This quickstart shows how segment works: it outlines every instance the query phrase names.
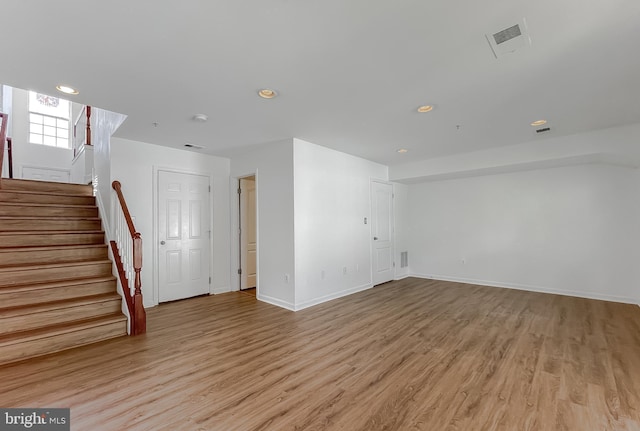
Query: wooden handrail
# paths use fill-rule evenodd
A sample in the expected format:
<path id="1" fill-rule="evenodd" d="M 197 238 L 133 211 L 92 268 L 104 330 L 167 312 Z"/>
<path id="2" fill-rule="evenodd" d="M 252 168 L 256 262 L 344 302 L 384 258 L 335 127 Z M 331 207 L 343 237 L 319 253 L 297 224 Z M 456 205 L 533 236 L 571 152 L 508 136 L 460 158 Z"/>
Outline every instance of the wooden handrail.
<path id="1" fill-rule="evenodd" d="M 121 183 L 118 181 L 112 181 L 112 187 L 115 191 L 122 208 L 126 222 L 127 222 L 128 228 L 132 238 L 137 234 L 139 236 L 140 234 L 136 232 L 126 201 L 122 193 L 121 188 Z"/>
<path id="2" fill-rule="evenodd" d="M 4 159 L 5 146 L 6 138 L 6 132 L 8 121 L 8 114 L 0 112 L 0 117 L 1 121 L 0 128 L 0 189 L 2 185 L 1 182 Z"/>
<path id="3" fill-rule="evenodd" d="M 112 240 L 112 249 L 115 249 L 114 256 L 120 277 L 128 308 L 130 313 L 131 325 L 130 333 L 133 335 L 138 335 L 146 332 L 146 313 L 144 309 L 141 287 L 142 251 L 142 241 L 140 233 L 136 231 L 134 225 L 121 189 L 121 183 L 113 180 L 112 187 L 116 193 L 119 203 L 131 237 L 132 245 L 132 259 L 134 274 L 134 293 L 132 297 L 131 293 L 129 283 L 126 277 L 126 272 L 117 245 Z"/>

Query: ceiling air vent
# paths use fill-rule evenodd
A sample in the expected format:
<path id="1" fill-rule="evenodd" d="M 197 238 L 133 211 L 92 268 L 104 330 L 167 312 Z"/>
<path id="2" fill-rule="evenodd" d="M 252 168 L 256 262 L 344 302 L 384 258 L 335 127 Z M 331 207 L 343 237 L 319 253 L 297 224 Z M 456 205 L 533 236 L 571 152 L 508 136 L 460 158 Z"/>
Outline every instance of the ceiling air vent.
<path id="1" fill-rule="evenodd" d="M 513 53 L 524 47 L 532 45 L 528 32 L 525 19 L 522 20 L 522 21 L 496 32 L 487 33 L 485 36 L 492 50 L 495 57 L 499 58 L 507 54 Z"/>
<path id="2" fill-rule="evenodd" d="M 542 133 L 547 132 L 551 130 L 549 127 L 545 127 L 545 128 L 538 129 L 537 128 L 536 133 Z"/>
<path id="3" fill-rule="evenodd" d="M 187 143 L 183 145 L 188 148 L 200 149 L 203 149 L 204 147 L 193 144 Z"/>
<path id="4" fill-rule="evenodd" d="M 492 35 L 496 44 L 499 45 L 521 35 L 520 26 L 516 24 L 513 26 Z"/>

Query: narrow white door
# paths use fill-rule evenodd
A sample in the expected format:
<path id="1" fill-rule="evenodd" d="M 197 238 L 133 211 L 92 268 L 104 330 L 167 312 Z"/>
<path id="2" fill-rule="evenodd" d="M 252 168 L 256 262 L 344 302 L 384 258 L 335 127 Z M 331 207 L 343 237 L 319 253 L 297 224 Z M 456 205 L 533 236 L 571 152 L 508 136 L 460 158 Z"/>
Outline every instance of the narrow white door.
<path id="1" fill-rule="evenodd" d="M 372 193 L 371 224 L 372 238 L 373 260 L 372 264 L 373 272 L 373 284 L 376 285 L 393 280 L 394 276 L 393 257 L 393 198 L 392 185 L 376 181 L 372 181 L 371 189 Z"/>
<path id="2" fill-rule="evenodd" d="M 240 197 L 241 230 L 240 234 L 241 242 L 241 289 L 247 289 L 256 287 L 256 277 L 257 267 L 256 263 L 257 243 L 257 239 L 255 177 L 249 177 L 240 179 L 240 188 L 241 192 Z"/>
<path id="3" fill-rule="evenodd" d="M 158 201 L 159 277 L 159 301 L 163 302 L 186 298 L 209 293 L 210 237 L 210 224 L 209 177 L 165 171 L 158 171 Z"/>

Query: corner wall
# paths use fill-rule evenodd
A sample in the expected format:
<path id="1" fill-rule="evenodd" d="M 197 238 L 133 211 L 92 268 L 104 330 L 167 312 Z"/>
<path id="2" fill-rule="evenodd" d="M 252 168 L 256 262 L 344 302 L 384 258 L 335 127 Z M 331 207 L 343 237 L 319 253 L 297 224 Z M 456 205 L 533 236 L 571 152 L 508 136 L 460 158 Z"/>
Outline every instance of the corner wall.
<path id="1" fill-rule="evenodd" d="M 372 179 L 387 181 L 389 169 L 385 166 L 294 138 L 294 192 L 295 214 L 295 308 L 300 309 L 372 287 L 371 246 L 371 233 L 370 224 L 365 224 L 364 219 L 371 220 L 370 187 Z"/>
<path id="2" fill-rule="evenodd" d="M 231 175 L 230 194 L 232 243 L 231 286 L 232 290 L 239 290 L 239 278 L 237 274 L 239 253 L 238 226 L 239 215 L 237 194 L 238 178 L 255 174 L 256 180 L 258 256 L 257 267 L 257 295 L 260 300 L 292 310 L 295 309 L 295 294 L 296 284 L 295 273 L 294 238 L 293 140 L 276 142 L 247 148 L 243 153 L 233 156 L 231 160 Z"/>

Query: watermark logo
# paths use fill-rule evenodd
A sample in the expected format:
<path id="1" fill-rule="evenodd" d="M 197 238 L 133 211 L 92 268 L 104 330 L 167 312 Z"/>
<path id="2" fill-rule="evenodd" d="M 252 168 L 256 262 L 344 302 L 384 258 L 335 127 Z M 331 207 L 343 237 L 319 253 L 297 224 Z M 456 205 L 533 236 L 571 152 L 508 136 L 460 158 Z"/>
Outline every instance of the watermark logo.
<path id="1" fill-rule="evenodd" d="M 70 431 L 70 409 L 66 408 L 0 408 L 0 431 L 16 431 L 20 430 L 39 431 Z"/>

